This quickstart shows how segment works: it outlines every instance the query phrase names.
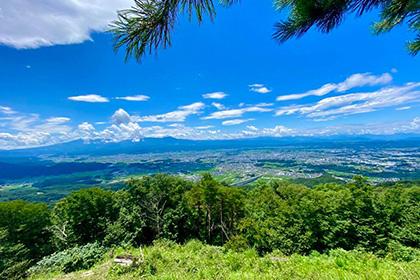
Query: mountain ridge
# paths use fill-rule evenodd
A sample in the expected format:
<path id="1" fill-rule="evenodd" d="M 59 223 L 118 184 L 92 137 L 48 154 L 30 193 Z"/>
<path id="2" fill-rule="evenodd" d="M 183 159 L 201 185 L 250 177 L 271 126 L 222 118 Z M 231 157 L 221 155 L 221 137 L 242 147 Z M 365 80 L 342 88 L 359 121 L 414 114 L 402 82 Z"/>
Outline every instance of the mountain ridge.
<path id="1" fill-rule="evenodd" d="M 399 145 L 414 146 L 420 145 L 420 135 L 416 134 L 399 134 L 397 135 L 339 135 L 315 137 L 311 136 L 264 137 L 233 139 L 209 140 L 199 140 L 181 139 L 172 137 L 152 138 L 144 138 L 136 143 L 128 140 L 119 142 L 85 141 L 81 139 L 75 140 L 69 142 L 39 147 L 17 149 L 5 150 L 0 150 L 0 156 L 37 156 L 45 154 L 64 155 L 103 155 L 129 153 L 148 153 L 167 152 L 186 151 L 216 149 L 241 149 L 295 146 L 320 145 L 329 147 L 334 146 L 359 145 L 376 143 L 382 146 L 390 143 Z"/>

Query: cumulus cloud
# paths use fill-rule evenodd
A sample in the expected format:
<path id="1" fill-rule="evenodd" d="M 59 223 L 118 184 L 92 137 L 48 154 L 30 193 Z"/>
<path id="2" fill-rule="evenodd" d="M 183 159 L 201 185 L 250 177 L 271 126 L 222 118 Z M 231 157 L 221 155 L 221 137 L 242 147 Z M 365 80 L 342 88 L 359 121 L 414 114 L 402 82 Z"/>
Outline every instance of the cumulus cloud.
<path id="1" fill-rule="evenodd" d="M 143 137 L 143 133 L 141 127 L 136 123 L 131 122 L 127 123 L 122 123 L 118 125 L 114 124 L 100 132 L 98 135 L 98 138 L 107 142 L 118 142 L 126 140 L 130 140 L 131 141 L 136 142 L 140 141 Z"/>
<path id="2" fill-rule="evenodd" d="M 271 93 L 269 92 L 273 91 L 268 88 L 263 84 L 253 84 L 249 85 L 249 90 L 255 92 L 262 94 Z"/>
<path id="3" fill-rule="evenodd" d="M 357 73 L 350 76 L 344 81 L 340 83 L 328 83 L 324 85 L 317 89 L 311 90 L 304 93 L 284 95 L 277 97 L 277 101 L 283 101 L 300 99 L 305 97 L 312 96 L 323 96 L 335 91 L 340 92 L 344 92 L 351 89 L 359 87 L 367 86 L 384 85 L 389 83 L 392 81 L 392 77 L 389 73 L 385 73 L 381 75 L 377 76 L 370 73 Z"/>
<path id="4" fill-rule="evenodd" d="M 69 100 L 81 102 L 96 103 L 105 103 L 109 102 L 109 99 L 100 95 L 94 94 L 87 94 L 89 95 L 84 95 L 74 96 L 68 97 Z"/>
<path id="5" fill-rule="evenodd" d="M 379 91 L 369 92 L 355 93 L 325 98 L 312 105 L 302 105 L 282 107 L 275 112 L 277 116 L 297 114 L 305 115 L 310 118 L 321 120 L 330 120 L 345 115 L 350 115 L 375 111 L 379 109 L 390 107 L 397 106 L 411 102 L 420 102 L 420 83 L 409 83 L 403 86 L 398 86 L 380 89 Z"/>
<path id="6" fill-rule="evenodd" d="M 117 10 L 128 8 L 132 5 L 133 0 L 91 0 L 87 1 L 75 0 L 10 0 L 6 1 L 0 1 L 0 44 L 6 45 L 16 48 L 36 48 L 46 46 L 80 43 L 91 39 L 90 35 L 94 32 L 101 32 L 106 30 L 110 22 L 115 19 Z"/>
<path id="7" fill-rule="evenodd" d="M 259 127 L 249 124 L 245 129 L 226 132 L 211 125 L 204 125 L 192 127 L 172 121 L 166 126 L 155 125 L 149 126 L 140 126 L 141 117 L 131 115 L 123 109 L 118 109 L 112 115 L 109 122 L 83 122 L 77 125 L 71 125 L 71 119 L 63 116 L 57 116 L 45 118 L 38 114 L 20 112 L 8 107 L 6 110 L 0 110 L 0 149 L 23 148 L 50 145 L 80 139 L 87 141 L 117 142 L 122 141 L 139 141 L 145 137 L 173 137 L 183 139 L 234 139 L 255 137 L 312 136 L 318 136 L 348 134 L 371 134 L 420 133 L 420 117 L 406 121 L 379 123 L 365 123 L 350 125 L 321 126 L 310 128 L 292 128 L 278 124 L 272 127 Z M 420 83 L 411 83 L 400 87 L 382 89 L 376 92 L 348 94 L 340 97 L 331 97 L 309 106 L 296 106 L 296 108 L 283 108 L 283 113 L 300 114 L 316 119 L 323 118 L 334 118 L 344 114 L 353 114 L 347 111 L 350 107 L 358 112 L 367 111 L 369 106 L 374 110 L 390 104 L 398 105 L 407 102 L 418 102 L 420 95 Z M 237 109 L 227 110 L 221 115 L 209 115 L 210 119 L 231 118 L 222 122 L 222 125 L 236 125 L 253 120 L 231 116 L 239 115 L 249 112 L 263 112 L 272 109 L 255 105 Z M 175 120 L 185 119 L 187 114 L 198 114 L 204 108 L 204 104 L 197 102 L 185 106 L 181 106 L 175 111 L 169 112 L 167 116 L 153 117 L 160 121 L 164 119 Z M 361 111 L 357 111 L 357 106 L 362 106 Z M 185 112 L 183 114 L 173 112 Z"/>
<path id="8" fill-rule="evenodd" d="M 89 133 L 95 131 L 95 129 L 93 125 L 87 122 L 84 122 L 80 124 L 79 123 L 78 128 L 79 130 L 84 132 Z"/>
<path id="9" fill-rule="evenodd" d="M 106 127 L 102 130 L 97 130 L 92 124 L 88 122 L 84 122 L 78 125 L 78 133 L 80 136 L 80 138 L 86 141 L 91 140 L 98 140 L 106 142 L 118 142 L 127 140 L 131 141 L 136 142 L 140 141 L 143 137 L 143 131 L 139 124 L 132 120 L 136 118 L 132 116 L 123 109 L 117 109 L 111 117 L 111 126 Z"/>
<path id="10" fill-rule="evenodd" d="M 131 122 L 131 118 L 129 114 L 124 110 L 120 108 L 115 112 L 114 113 L 111 118 L 112 123 L 118 125 L 122 124 L 126 124 L 130 122 Z"/>
<path id="11" fill-rule="evenodd" d="M 149 96 L 143 95 L 135 95 L 131 96 L 117 97 L 114 99 L 129 101 L 133 101 L 142 102 L 147 101 L 151 98 Z"/>
<path id="12" fill-rule="evenodd" d="M 188 116 L 200 114 L 202 110 L 205 106 L 205 104 L 201 102 L 196 102 L 189 105 L 183 106 L 178 107 L 178 109 L 174 111 L 163 114 L 136 117 L 136 121 L 139 122 L 184 122 Z"/>
<path id="13" fill-rule="evenodd" d="M 253 112 L 268 112 L 272 111 L 272 109 L 264 107 L 265 106 L 251 106 L 249 107 L 245 107 L 237 109 L 231 109 L 214 112 L 208 116 L 201 118 L 205 120 L 212 119 L 219 119 L 236 118 L 240 117 L 246 113 Z"/>
<path id="14" fill-rule="evenodd" d="M 222 125 L 227 126 L 237 125 L 254 120 L 255 119 L 234 119 L 230 120 L 227 120 L 222 122 Z"/>
<path id="15" fill-rule="evenodd" d="M 383 135 L 399 133 L 420 132 L 420 117 L 409 121 L 390 123 L 368 124 L 331 126 L 306 129 L 295 129 L 279 125 L 272 127 L 258 127 L 249 125 L 243 131 L 228 133 L 224 132 L 211 126 L 193 127 L 186 126 L 182 124 L 174 124 L 167 127 L 157 126 L 142 127 L 137 123 L 131 121 L 127 123 L 112 124 L 104 129 L 98 130 L 90 122 L 83 122 L 76 127 L 63 132 L 56 128 L 56 131 L 35 129 L 17 132 L 6 132 L 0 131 L 0 149 L 6 149 L 42 146 L 71 141 L 71 140 L 82 139 L 87 142 L 94 141 L 112 142 L 129 141 L 137 142 L 146 137 L 173 137 L 181 139 L 209 140 L 250 138 L 259 137 L 310 136 L 320 136 L 350 134 L 354 135 L 363 134 L 370 134 Z"/>
<path id="16" fill-rule="evenodd" d="M 208 99 L 224 99 L 227 95 L 226 93 L 222 92 L 214 92 L 210 93 L 202 94 L 203 98 Z"/>

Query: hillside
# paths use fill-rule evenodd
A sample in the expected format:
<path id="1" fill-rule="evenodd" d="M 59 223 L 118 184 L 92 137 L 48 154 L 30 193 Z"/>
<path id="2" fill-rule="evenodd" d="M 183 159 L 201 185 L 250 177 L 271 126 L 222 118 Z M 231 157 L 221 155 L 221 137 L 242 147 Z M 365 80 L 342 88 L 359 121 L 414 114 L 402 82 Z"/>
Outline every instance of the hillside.
<path id="1" fill-rule="evenodd" d="M 184 245 L 180 245 L 167 241 L 157 241 L 154 246 L 145 247 L 141 249 L 125 250 L 121 249 L 106 253 L 103 261 L 91 269 L 67 274 L 42 273 L 33 275 L 30 279 L 34 280 L 55 279 L 84 279 L 88 280 L 119 279 L 123 280 L 134 279 L 228 279 L 333 279 L 373 279 L 419 279 L 420 273 L 420 262 L 397 262 L 386 259 L 381 259 L 371 254 L 354 251 L 350 252 L 339 249 L 332 251 L 328 254 L 314 253 L 308 256 L 293 255 L 287 258 L 277 251 L 260 258 L 255 250 L 248 250 L 241 252 L 237 252 L 221 247 L 204 245 L 198 241 L 191 241 Z M 127 267 L 114 263 L 113 258 L 118 255 L 128 255 L 139 258 L 137 266 Z"/>
<path id="2" fill-rule="evenodd" d="M 158 174 L 128 181 L 124 188 L 117 191 L 89 188 L 73 192 L 51 205 L 20 200 L 0 202 L 0 279 L 21 279 L 29 276 L 35 279 L 136 279 L 140 278 L 157 279 L 420 279 L 419 220 L 420 188 L 416 182 L 373 187 L 364 177 L 355 177 L 349 184 L 327 183 L 311 187 L 280 180 L 262 182 L 250 189 L 223 185 L 209 174 L 204 174 L 196 183 L 177 176 Z M 113 265 L 114 258 L 136 263 L 132 268 Z"/>

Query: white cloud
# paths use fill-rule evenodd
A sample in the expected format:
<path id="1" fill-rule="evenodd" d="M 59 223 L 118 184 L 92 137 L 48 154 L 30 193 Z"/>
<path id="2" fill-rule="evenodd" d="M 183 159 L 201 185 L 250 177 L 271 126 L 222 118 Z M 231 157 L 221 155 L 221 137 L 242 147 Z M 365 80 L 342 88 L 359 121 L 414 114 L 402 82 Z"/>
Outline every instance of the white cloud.
<path id="1" fill-rule="evenodd" d="M 255 92 L 262 94 L 270 93 L 273 90 L 268 89 L 264 84 L 252 84 L 250 85 L 249 86 L 249 90 Z"/>
<path id="2" fill-rule="evenodd" d="M 243 114 L 251 112 L 268 112 L 272 111 L 272 109 L 259 106 L 253 106 L 249 107 L 245 107 L 237 109 L 231 109 L 214 112 L 208 116 L 201 118 L 205 120 L 210 119 L 219 119 L 236 118 L 241 117 Z"/>
<path id="3" fill-rule="evenodd" d="M 101 130 L 97 130 L 94 125 L 88 122 L 84 122 L 73 128 L 62 124 L 55 124 L 39 118 L 35 121 L 30 122 L 25 129 L 20 125 L 20 130 L 4 131 L 0 131 L 0 149 L 24 148 L 49 145 L 66 142 L 73 140 L 81 139 L 88 141 L 94 140 L 99 141 L 109 142 L 132 141 L 136 142 L 145 137 L 173 137 L 183 139 L 188 139 L 205 140 L 251 138 L 256 137 L 313 136 L 339 135 L 348 134 L 352 135 L 367 134 L 384 135 L 400 133 L 420 133 L 420 118 L 418 117 L 408 121 L 391 123 L 364 124 L 317 127 L 309 129 L 295 129 L 279 125 L 272 127 L 264 127 L 260 128 L 255 126 L 249 125 L 244 130 L 237 132 L 227 133 L 209 126 L 188 127 L 182 124 L 172 124 L 167 127 L 158 126 L 142 127 L 137 123 L 133 121 L 134 117 L 125 112 L 118 110 L 113 115 L 125 116 L 123 121 L 119 120 Z M 26 114 L 32 116 L 37 114 Z"/>
<path id="4" fill-rule="evenodd" d="M 255 119 L 234 119 L 230 120 L 227 120 L 222 122 L 222 125 L 227 126 L 237 125 L 254 120 Z"/>
<path id="5" fill-rule="evenodd" d="M 165 128 L 160 126 L 146 127 L 143 129 L 144 135 L 147 135 L 147 137 L 172 137 L 182 139 L 192 139 L 196 140 L 211 139 L 223 139 L 219 137 L 222 134 L 220 130 L 212 129 L 205 129 L 190 127 L 182 125 L 172 128 Z"/>
<path id="6" fill-rule="evenodd" d="M 0 120 L 0 127 L 2 127 L 6 129 L 20 131 L 24 131 L 33 127 L 39 122 L 39 115 L 37 114 L 21 114 L 17 112 L 16 112 L 12 115 L 6 115 L 5 117 L 1 117 Z"/>
<path id="7" fill-rule="evenodd" d="M 420 127 L 420 117 L 417 117 L 415 118 L 410 122 L 408 126 L 402 126 L 402 128 L 408 130 L 408 131 L 415 130 L 419 129 Z"/>
<path id="8" fill-rule="evenodd" d="M 74 96 L 68 97 L 69 100 L 81 102 L 96 103 L 104 103 L 109 102 L 109 99 L 105 97 L 95 94 L 87 94 L 89 95 L 84 95 Z"/>
<path id="9" fill-rule="evenodd" d="M 397 111 L 407 110 L 411 109 L 411 106 L 406 106 L 402 107 L 399 107 L 394 110 L 398 110 Z"/>
<path id="10" fill-rule="evenodd" d="M 94 131 L 95 129 L 93 125 L 87 122 L 84 122 L 80 124 L 79 123 L 78 127 L 80 130 L 88 132 L 90 131 Z"/>
<path id="11" fill-rule="evenodd" d="M 118 97 L 117 97 L 114 99 L 129 101 L 135 101 L 140 102 L 147 101 L 151 98 L 149 96 L 143 95 L 136 95 L 132 96 Z"/>
<path id="12" fill-rule="evenodd" d="M 132 0 L 91 0 L 87 1 L 79 0 L 8 0 L 6 1 L 0 1 L 0 44 L 6 45 L 16 48 L 35 48 L 46 46 L 80 43 L 91 39 L 90 35 L 94 32 L 104 32 L 108 27 L 110 22 L 116 18 L 116 11 L 122 9 L 129 8 L 133 2 Z"/>
<path id="13" fill-rule="evenodd" d="M 184 122 L 188 116 L 195 115 L 199 114 L 201 111 L 205 106 L 205 104 L 201 102 L 197 102 L 189 105 L 183 106 L 178 107 L 178 110 L 177 110 L 163 114 L 136 117 L 135 120 L 138 122 Z"/>
<path id="14" fill-rule="evenodd" d="M 129 114 L 124 110 L 120 108 L 116 111 L 114 113 L 111 118 L 112 123 L 118 125 L 122 124 L 126 124 L 130 122 L 131 122 L 131 118 Z"/>
<path id="15" fill-rule="evenodd" d="M 297 132 L 294 130 L 281 125 L 278 125 L 273 128 L 258 128 L 254 126 L 247 126 L 247 129 L 242 131 L 241 133 L 242 137 L 259 137 L 263 136 L 280 137 L 284 136 L 295 135 Z"/>
<path id="16" fill-rule="evenodd" d="M 201 102 L 196 102 L 189 105 L 180 106 L 179 109 L 185 111 L 192 113 L 197 113 L 206 106 L 205 105 L 205 104 Z"/>
<path id="17" fill-rule="evenodd" d="M 258 131 L 258 128 L 254 126 L 250 125 L 248 125 L 247 128 L 248 130 L 253 131 Z"/>
<path id="18" fill-rule="evenodd" d="M 383 85 L 387 84 L 391 82 L 393 78 L 392 77 L 389 73 L 383 73 L 383 74 L 379 76 L 373 75 L 370 73 L 356 73 L 358 74 L 354 74 L 349 77 L 343 82 L 338 84 L 337 91 L 339 92 L 343 92 L 349 90 L 353 88 L 367 86 Z"/>
<path id="19" fill-rule="evenodd" d="M 11 108 L 6 106 L 0 106 L 0 113 L 8 115 L 13 114 L 17 113 Z"/>
<path id="20" fill-rule="evenodd" d="M 337 89 L 337 85 L 333 84 L 326 84 L 321 87 L 321 88 L 313 90 L 311 90 L 305 93 L 298 94 L 294 94 L 279 96 L 277 97 L 277 101 L 281 101 L 292 100 L 300 99 L 309 96 L 322 96 L 327 94 Z"/>
<path id="21" fill-rule="evenodd" d="M 0 118 L 0 149 L 39 146 L 48 145 L 68 141 L 77 138 L 72 128 L 67 124 L 70 120 L 70 118 L 64 117 L 51 117 L 43 120 L 38 114 L 32 114 L 20 113 L 8 107 Z"/>
<path id="22" fill-rule="evenodd" d="M 340 116 L 371 112 L 383 108 L 397 106 L 410 102 L 420 102 L 420 83 L 409 83 L 403 86 L 384 88 L 377 91 L 371 92 L 354 93 L 326 98 L 312 105 L 300 105 L 283 107 L 276 111 L 276 116 L 298 114 L 305 115 L 310 118 L 321 120 L 330 120 Z"/>
<path id="23" fill-rule="evenodd" d="M 69 122 L 71 119 L 67 117 L 54 117 L 46 119 L 46 122 L 52 124 L 61 124 Z"/>
<path id="24" fill-rule="evenodd" d="M 118 109 L 111 117 L 112 124 L 104 129 L 99 131 L 90 123 L 84 122 L 78 126 L 78 133 L 81 139 L 88 140 L 99 140 L 107 142 L 118 142 L 127 140 L 131 141 L 136 142 L 140 141 L 143 137 L 143 129 L 134 121 L 135 117 L 129 115 L 126 111 L 122 109 Z"/>
<path id="25" fill-rule="evenodd" d="M 206 126 L 199 126 L 195 127 L 195 129 L 202 130 L 206 130 L 211 128 L 215 128 L 214 127 L 213 125 L 210 125 Z"/>
<path id="26" fill-rule="evenodd" d="M 139 141 L 143 138 L 143 134 L 142 129 L 138 124 L 133 122 L 127 123 L 122 123 L 118 125 L 114 124 L 100 132 L 99 131 L 98 138 L 107 142 L 118 142 L 128 140 L 135 142 Z"/>
<path id="27" fill-rule="evenodd" d="M 203 98 L 208 99 L 224 99 L 227 95 L 226 93 L 222 92 L 214 92 L 210 93 L 202 94 Z"/>
<path id="28" fill-rule="evenodd" d="M 259 104 L 251 105 L 247 105 L 249 106 L 264 107 L 270 107 L 274 105 L 274 103 L 257 103 Z"/>
<path id="29" fill-rule="evenodd" d="M 16 134 L 0 132 L 0 148 L 5 149 L 9 149 L 27 147 L 32 147 L 45 145 L 46 143 L 50 144 L 54 144 L 54 142 L 49 141 L 51 136 L 47 133 L 40 132 L 28 133 L 14 133 Z"/>
<path id="30" fill-rule="evenodd" d="M 216 108 L 216 109 L 221 110 L 225 109 L 225 106 L 223 104 L 216 102 L 212 102 L 212 103 L 211 105 Z"/>
<path id="31" fill-rule="evenodd" d="M 328 83 L 317 89 L 308 91 L 304 93 L 296 94 L 283 95 L 277 97 L 277 101 L 283 101 L 300 99 L 305 97 L 312 96 L 323 96 L 330 93 L 334 91 L 340 92 L 344 92 L 351 89 L 359 87 L 367 86 L 384 85 L 389 83 L 392 81 L 392 77 L 389 73 L 385 73 L 381 75 L 377 76 L 370 73 L 357 73 L 350 76 L 344 81 L 338 84 L 332 83 Z"/>

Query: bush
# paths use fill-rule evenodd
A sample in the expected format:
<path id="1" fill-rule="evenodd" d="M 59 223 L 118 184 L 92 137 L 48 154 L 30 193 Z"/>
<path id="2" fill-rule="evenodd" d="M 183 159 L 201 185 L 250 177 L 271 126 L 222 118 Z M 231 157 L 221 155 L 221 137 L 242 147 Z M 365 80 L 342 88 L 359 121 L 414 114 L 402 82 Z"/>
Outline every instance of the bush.
<path id="1" fill-rule="evenodd" d="M 387 257 L 393 260 L 398 261 L 403 261 L 407 262 L 419 260 L 420 258 L 420 251 L 419 249 L 405 246 L 397 242 L 391 242 L 388 246 L 388 252 Z"/>
<path id="2" fill-rule="evenodd" d="M 52 254 L 52 255 L 45 257 L 29 270 L 30 274 L 38 273 L 59 272 L 64 272 L 66 273 L 78 270 L 87 269 L 91 268 L 94 264 L 101 260 L 106 250 L 105 248 L 101 246 L 97 243 L 91 243 L 80 247 L 76 247 Z"/>
<path id="3" fill-rule="evenodd" d="M 241 235 L 234 235 L 236 236 L 232 236 L 229 241 L 224 244 L 224 248 L 228 250 L 231 250 L 237 252 L 242 252 L 250 248 L 250 247 L 246 238 Z"/>

